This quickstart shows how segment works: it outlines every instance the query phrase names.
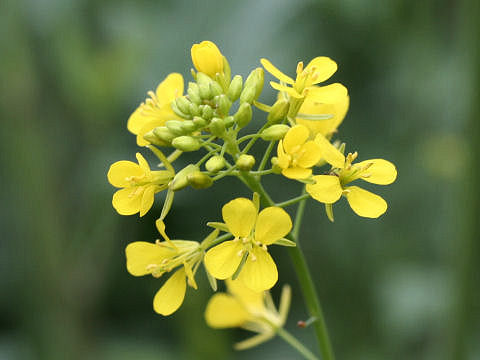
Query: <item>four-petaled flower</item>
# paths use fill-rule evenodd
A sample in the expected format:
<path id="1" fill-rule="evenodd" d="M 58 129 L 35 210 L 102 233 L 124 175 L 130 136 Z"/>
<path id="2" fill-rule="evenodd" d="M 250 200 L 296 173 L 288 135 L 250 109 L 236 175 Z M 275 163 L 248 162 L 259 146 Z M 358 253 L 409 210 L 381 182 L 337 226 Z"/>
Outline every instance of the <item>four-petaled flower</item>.
<path id="1" fill-rule="evenodd" d="M 157 87 L 155 93 L 151 91 L 148 92 L 149 98 L 136 109 L 131 115 L 128 120 L 127 127 L 129 131 L 137 136 L 137 144 L 144 147 L 150 143 L 142 137 L 147 133 L 155 128 L 164 125 L 166 121 L 174 119 L 181 120 L 173 111 L 170 104 L 178 97 L 182 96 L 184 88 L 184 83 L 182 75 L 178 73 L 170 73 Z"/>
<path id="2" fill-rule="evenodd" d="M 237 271 L 242 262 L 242 267 L 237 277 L 250 289 L 257 292 L 269 289 L 277 282 L 278 276 L 277 268 L 266 248 L 289 233 L 292 227 L 290 216 L 280 207 L 267 207 L 259 213 L 257 208 L 251 200 L 244 198 L 236 198 L 222 207 L 222 215 L 229 232 L 235 236 L 234 240 L 226 241 L 212 248 L 206 253 L 204 261 L 207 269 L 212 276 L 222 280 L 232 277 Z M 245 260 L 244 264 L 241 259 Z"/>
<path id="3" fill-rule="evenodd" d="M 333 204 L 344 195 L 353 211 L 359 216 L 371 218 L 377 218 L 387 211 L 387 203 L 382 197 L 356 186 L 345 186 L 356 179 L 360 179 L 374 184 L 385 185 L 391 184 L 395 181 L 397 174 L 395 166 L 390 162 L 383 159 L 372 159 L 353 164 L 352 163 L 357 157 L 357 153 L 349 153 L 346 157 L 325 138 L 320 134 L 314 139 L 321 147 L 322 156 L 332 167 L 329 175 L 319 175 L 313 176 L 315 183 L 306 185 L 306 191 L 316 200 L 326 204 Z"/>
<path id="4" fill-rule="evenodd" d="M 168 170 L 151 171 L 147 162 L 141 154 L 137 152 L 136 157 L 139 164 L 129 161 L 118 161 L 111 165 L 107 175 L 109 182 L 114 186 L 121 189 L 115 192 L 112 199 L 113 206 L 120 215 L 132 215 L 139 212 L 141 217 L 149 211 L 153 204 L 154 200 L 154 194 L 167 188 L 169 182 L 175 175 L 172 171 Z"/>
<path id="5" fill-rule="evenodd" d="M 309 177 L 312 173 L 311 167 L 318 163 L 321 157 L 321 151 L 320 146 L 315 142 L 309 139 L 309 130 L 304 125 L 297 125 L 288 130 L 283 140 L 278 141 L 277 152 L 278 159 L 277 164 L 282 170 L 282 174 L 287 177 L 293 179 L 304 179 Z"/>
<path id="6" fill-rule="evenodd" d="M 222 75 L 224 68 L 224 60 L 223 56 L 217 46 L 213 42 L 209 41 L 203 41 L 199 44 L 194 44 L 191 49 L 191 55 L 192 61 L 197 71 L 201 72 L 215 79 L 217 73 Z"/>
<path id="7" fill-rule="evenodd" d="M 281 327 L 285 324 L 290 304 L 291 292 L 289 286 L 284 286 L 281 295 L 279 309 L 277 310 L 274 305 L 269 292 L 255 292 L 248 288 L 239 280 L 226 279 L 228 293 L 218 293 L 214 294 L 207 305 L 205 313 L 205 318 L 208 325 L 213 328 L 230 328 L 239 327 L 259 334 L 234 345 L 237 350 L 244 350 L 260 344 L 274 337 L 276 333 L 276 329 Z"/>

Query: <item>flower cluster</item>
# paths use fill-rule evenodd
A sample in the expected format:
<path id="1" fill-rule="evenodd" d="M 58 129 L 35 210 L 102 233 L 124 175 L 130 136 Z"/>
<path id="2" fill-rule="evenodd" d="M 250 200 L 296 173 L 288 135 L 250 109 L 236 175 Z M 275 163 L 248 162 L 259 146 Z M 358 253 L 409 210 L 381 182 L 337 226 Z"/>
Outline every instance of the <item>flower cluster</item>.
<path id="1" fill-rule="evenodd" d="M 255 337 L 239 344 L 236 348 L 248 348 L 283 332 L 291 291 L 286 286 L 278 312 L 271 300 L 269 291 L 278 281 L 278 268 L 269 252 L 269 246 L 277 245 L 295 248 L 296 240 L 290 215 L 284 208 L 311 198 L 324 204 L 328 218 L 333 222 L 333 204 L 344 196 L 355 213 L 362 217 L 377 218 L 387 211 L 387 202 L 379 196 L 350 183 L 358 179 L 375 184 L 387 185 L 395 181 L 397 173 L 394 164 L 382 159 L 372 159 L 355 163 L 357 152 L 345 154 L 345 144 L 333 139 L 348 110 L 349 96 L 346 87 L 338 83 L 323 85 L 337 70 L 337 64 L 329 57 L 317 57 L 304 66 L 302 61 L 297 64 L 295 78 L 286 75 L 266 59 L 244 79 L 239 75 L 232 76 L 229 62 L 213 42 L 204 41 L 191 47 L 192 79 L 185 87 L 183 76 L 178 73 L 169 74 L 131 115 L 127 124 L 128 130 L 136 136 L 137 145 L 149 149 L 159 162 L 154 171 L 140 152 L 136 154 L 137 162 L 119 161 L 111 165 L 107 176 L 110 183 L 119 189 L 113 196 L 112 205 L 120 215 L 146 214 L 154 205 L 156 194 L 165 191 L 165 200 L 156 224 L 163 241 L 150 242 L 136 241 L 126 247 L 127 269 L 134 276 L 151 275 L 156 278 L 165 278 L 171 273 L 154 297 L 153 307 L 156 312 L 165 316 L 172 314 L 181 306 L 188 286 L 197 290 L 195 278 L 198 268 L 203 265 L 212 289 L 217 292 L 217 279 L 226 281 L 227 293 L 216 293 L 209 302 L 205 314 L 207 323 L 214 328 L 241 327 L 258 333 Z M 223 222 L 211 222 L 206 225 L 215 229 L 202 240 L 171 240 L 166 234 L 164 221 L 172 208 L 175 193 L 188 188 L 206 189 L 227 176 L 237 176 L 252 192 L 252 199 L 238 197 L 226 202 L 221 211 Z M 262 177 L 270 175 L 296 182 L 304 189 L 301 196 L 275 203 L 262 185 Z M 279 81 L 269 83 L 278 92 L 273 105 L 262 104 L 258 99 L 264 87 L 264 69 Z M 255 123 L 260 126 L 256 132 L 244 134 L 244 129 L 251 121 L 254 107 L 266 112 L 266 121 Z M 185 152 L 202 152 L 197 161 L 178 168 L 176 161 Z M 259 139 L 266 143 L 263 156 L 257 159 L 249 152 Z"/>

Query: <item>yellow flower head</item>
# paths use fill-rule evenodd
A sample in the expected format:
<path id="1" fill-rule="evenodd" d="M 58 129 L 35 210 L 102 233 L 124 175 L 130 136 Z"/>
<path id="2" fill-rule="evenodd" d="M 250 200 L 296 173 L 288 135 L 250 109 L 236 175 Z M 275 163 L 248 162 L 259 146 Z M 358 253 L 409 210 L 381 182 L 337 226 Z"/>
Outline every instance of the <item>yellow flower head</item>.
<path id="1" fill-rule="evenodd" d="M 197 71 L 201 72 L 209 76 L 214 79 L 217 73 L 222 74 L 224 69 L 224 59 L 222 54 L 218 48 L 213 42 L 209 41 L 203 41 L 199 44 L 194 44 L 191 49 L 191 53 L 192 61 Z"/>
<path id="2" fill-rule="evenodd" d="M 387 203 L 382 197 L 356 186 L 345 186 L 356 179 L 360 179 L 374 184 L 385 185 L 393 183 L 398 175 L 395 166 L 390 162 L 383 159 L 372 159 L 353 164 L 352 163 L 357 157 L 357 153 L 349 153 L 346 157 L 336 148 L 322 135 L 317 135 L 315 140 L 321 148 L 322 156 L 332 167 L 329 175 L 321 175 L 313 176 L 314 184 L 307 184 L 306 189 L 309 194 L 316 200 L 326 204 L 332 204 L 339 200 L 342 195 L 346 197 L 349 204 L 353 211 L 359 216 L 371 218 L 377 218 L 387 211 Z"/>
<path id="3" fill-rule="evenodd" d="M 283 140 L 280 140 L 277 147 L 278 165 L 282 170 L 282 174 L 287 177 L 293 179 L 304 179 L 309 177 L 312 173 L 311 167 L 315 165 L 321 158 L 321 150 L 319 145 L 312 140 L 308 140 L 309 136 L 309 132 L 308 128 L 302 125 L 296 125 L 287 132 Z"/>
<path id="4" fill-rule="evenodd" d="M 175 174 L 169 170 L 151 171 L 147 162 L 141 154 L 137 152 L 136 157 L 139 164 L 129 161 L 118 161 L 111 165 L 107 175 L 109 182 L 114 186 L 122 189 L 117 191 L 113 196 L 112 203 L 117 212 L 122 215 L 132 215 L 139 212 L 141 217 L 149 211 L 153 204 L 154 200 L 154 194 L 167 188 L 168 184 Z"/>
<path id="5" fill-rule="evenodd" d="M 156 127 L 164 125 L 166 121 L 174 119 L 180 119 L 173 111 L 170 104 L 178 97 L 182 96 L 184 88 L 184 83 L 182 75 L 178 73 L 171 73 L 158 86 L 155 92 L 151 91 L 148 92 L 149 98 L 134 111 L 128 120 L 127 127 L 129 131 L 137 136 L 137 144 L 144 147 L 150 143 L 143 138 L 145 134 Z"/>
<path id="6" fill-rule="evenodd" d="M 248 288 L 239 280 L 234 280 L 226 279 L 228 293 L 217 293 L 210 299 L 205 312 L 205 318 L 208 325 L 213 328 L 231 328 L 238 327 L 258 333 L 258 335 L 236 344 L 235 349 L 240 350 L 250 348 L 266 341 L 274 337 L 276 332 L 276 328 L 281 328 L 285 324 L 290 303 L 291 292 L 289 286 L 284 286 L 281 296 L 279 310 L 277 310 L 271 300 L 269 292 L 255 292 Z M 270 301 L 266 301 L 268 297 Z"/>
<path id="7" fill-rule="evenodd" d="M 249 289 L 259 292 L 271 288 L 277 282 L 278 276 L 276 265 L 267 250 L 267 246 L 274 243 L 282 238 L 290 232 L 292 225 L 290 217 L 281 207 L 270 207 L 263 209 L 259 214 L 257 208 L 251 200 L 244 198 L 236 198 L 222 207 L 222 216 L 229 231 L 235 238 L 234 240 L 226 241 L 212 248 L 206 253 L 204 261 L 207 269 L 213 277 L 223 280 L 233 276 L 241 264 L 245 256 L 245 261 L 238 277 Z"/>
<path id="8" fill-rule="evenodd" d="M 173 313 L 180 307 L 184 300 L 187 284 L 197 290 L 197 285 L 194 278 L 194 275 L 203 256 L 203 251 L 197 241 L 175 240 L 170 240 L 166 234 L 164 224 L 161 220 L 157 220 L 156 224 L 159 231 L 165 241 L 157 240 L 156 244 L 141 241 L 130 243 L 126 248 L 127 271 L 134 276 L 142 276 L 150 274 L 157 278 L 178 268 L 175 272 L 164 284 L 158 291 L 155 296 L 153 302 L 153 307 L 156 312 L 162 315 L 167 316 Z"/>

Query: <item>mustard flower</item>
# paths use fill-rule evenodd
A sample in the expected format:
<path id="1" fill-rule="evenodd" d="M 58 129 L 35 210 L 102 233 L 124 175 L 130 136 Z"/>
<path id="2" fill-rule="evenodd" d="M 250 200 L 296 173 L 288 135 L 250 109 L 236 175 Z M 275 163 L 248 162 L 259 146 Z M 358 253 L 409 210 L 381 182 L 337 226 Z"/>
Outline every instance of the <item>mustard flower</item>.
<path id="1" fill-rule="evenodd" d="M 251 200 L 244 198 L 236 198 L 222 207 L 222 215 L 229 232 L 235 236 L 234 240 L 226 241 L 208 250 L 204 260 L 206 268 L 213 277 L 223 280 L 232 277 L 237 271 L 242 262 L 243 266 L 237 277 L 251 290 L 259 292 L 271 288 L 277 282 L 278 276 L 277 268 L 272 258 L 268 252 L 267 247 L 279 240 L 289 233 L 292 227 L 290 216 L 280 207 L 267 207 L 259 213 L 257 208 Z"/>
<path id="2" fill-rule="evenodd" d="M 165 125 L 166 121 L 174 119 L 181 120 L 173 111 L 170 104 L 178 97 L 182 96 L 184 89 L 184 83 L 182 75 L 178 73 L 171 73 L 158 85 L 155 92 L 151 91 L 148 92 L 149 98 L 136 109 L 128 119 L 127 127 L 129 131 L 137 136 L 137 144 L 144 147 L 150 143 L 143 138 L 145 134 L 156 127 Z"/>
<path id="3" fill-rule="evenodd" d="M 162 315 L 167 316 L 173 313 L 180 307 L 184 300 L 187 284 L 197 290 L 197 285 L 195 281 L 194 276 L 203 255 L 203 251 L 199 243 L 195 241 L 179 240 L 170 240 L 165 232 L 165 225 L 161 220 L 157 220 L 156 225 L 159 232 L 165 240 L 163 241 L 157 240 L 156 243 L 152 243 L 140 241 L 131 243 L 125 248 L 127 270 L 131 275 L 136 276 L 152 275 L 153 277 L 158 278 L 165 274 L 177 269 L 163 285 L 156 294 L 153 301 L 153 307 L 156 312 Z"/>
<path id="4" fill-rule="evenodd" d="M 309 136 L 309 132 L 308 128 L 302 125 L 296 125 L 287 132 L 283 140 L 280 140 L 277 147 L 277 153 L 278 159 L 277 164 L 282 170 L 282 174 L 287 177 L 293 179 L 304 179 L 309 177 L 312 173 L 312 168 L 321 159 L 321 150 L 319 145 L 312 140 L 308 140 Z"/>
<path id="5" fill-rule="evenodd" d="M 111 165 L 107 175 L 109 182 L 114 186 L 121 189 L 116 192 L 113 196 L 112 201 L 113 206 L 120 215 L 132 215 L 139 212 L 141 217 L 149 211 L 153 204 L 154 200 L 154 194 L 167 188 L 170 180 L 174 178 L 174 172 L 167 170 L 151 171 L 147 162 L 141 154 L 137 152 L 136 157 L 139 164 L 129 161 L 118 161 Z"/>
<path id="6" fill-rule="evenodd" d="M 346 186 L 357 178 L 374 184 L 385 185 L 393 183 L 398 175 L 395 166 L 389 161 L 382 159 L 372 159 L 353 164 L 352 163 L 357 157 L 357 153 L 349 153 L 346 157 L 325 138 L 320 134 L 314 139 L 321 146 L 322 156 L 332 167 L 329 175 L 319 175 L 313 176 L 314 184 L 306 184 L 306 191 L 316 200 L 326 204 L 332 204 L 339 200 L 342 195 L 346 197 L 349 204 L 353 211 L 359 216 L 371 218 L 377 218 L 387 211 L 387 203 L 382 197 L 356 186 Z"/>
<path id="7" fill-rule="evenodd" d="M 201 72 L 211 77 L 211 78 L 215 78 L 217 73 L 222 74 L 224 69 L 224 60 L 223 56 L 217 46 L 213 42 L 209 41 L 203 41 L 199 44 L 194 44 L 191 49 L 191 55 L 192 61 L 197 71 Z"/>
<path id="8" fill-rule="evenodd" d="M 279 309 L 277 310 L 272 301 L 269 292 L 255 292 L 248 288 L 239 280 L 226 279 L 228 293 L 217 293 L 212 296 L 207 305 L 205 313 L 205 320 L 210 327 L 219 329 L 239 327 L 259 334 L 234 345 L 237 350 L 242 350 L 247 349 L 269 340 L 275 336 L 277 328 L 283 327 L 286 321 L 290 303 L 291 294 L 290 287 L 284 286 L 282 290 Z"/>

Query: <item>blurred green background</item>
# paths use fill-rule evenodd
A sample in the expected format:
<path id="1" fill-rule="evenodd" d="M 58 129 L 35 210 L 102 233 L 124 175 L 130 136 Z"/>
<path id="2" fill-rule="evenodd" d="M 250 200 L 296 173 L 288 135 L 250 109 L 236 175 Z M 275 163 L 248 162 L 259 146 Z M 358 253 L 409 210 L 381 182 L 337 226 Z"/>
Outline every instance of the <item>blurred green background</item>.
<path id="1" fill-rule="evenodd" d="M 399 178 L 391 187 L 374 187 L 389 203 L 389 211 L 377 221 L 358 218 L 344 203 L 335 207 L 336 223 L 329 223 L 320 204 L 309 202 L 301 240 L 318 287 L 338 359 L 480 359 L 480 340 L 478 215 L 479 103 L 478 2 L 462 1 L 364 0 L 327 1 L 249 0 L 245 1 L 5 0 L 0 3 L 0 164 L 1 168 L 0 317 L 0 359 L 295 359 L 299 356 L 278 338 L 247 352 L 232 352 L 231 344 L 250 335 L 243 331 L 214 331 L 205 325 L 202 314 L 211 292 L 201 272 L 199 291 L 190 290 L 181 310 L 165 319 L 153 313 L 152 299 L 161 282 L 151 277 L 134 278 L 125 271 L 124 247 L 131 241 L 156 239 L 154 220 L 160 213 L 161 195 L 157 195 L 157 206 L 139 222 L 138 216 L 122 217 L 111 208 L 112 187 L 106 181 L 107 166 L 120 159 L 134 160 L 135 138 L 125 129 L 129 114 L 169 72 L 178 71 L 189 77 L 191 44 L 207 39 L 215 41 L 230 61 L 234 73 L 245 75 L 265 57 L 292 74 L 298 61 L 321 55 L 331 56 L 340 66 L 332 79 L 348 86 L 352 104 L 339 134 L 350 150 L 359 149 L 361 160 L 379 156 L 393 161 L 399 169 Z M 233 178 L 205 191 L 188 190 L 179 194 L 167 219 L 168 233 L 174 237 L 200 239 L 208 232 L 204 222 L 220 220 L 220 206 L 237 195 L 249 195 Z M 310 330 L 296 328 L 296 321 L 307 317 L 288 255 L 283 249 L 274 249 L 280 270 L 280 282 L 293 285 L 294 299 L 287 328 L 312 347 L 315 341 Z M 295 182 L 268 183 L 279 201 L 299 191 Z M 275 92 L 266 87 L 261 100 L 271 104 Z M 278 298 L 279 284 L 272 292 Z"/>

